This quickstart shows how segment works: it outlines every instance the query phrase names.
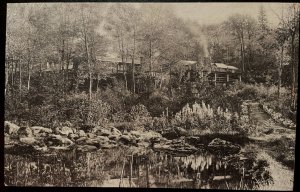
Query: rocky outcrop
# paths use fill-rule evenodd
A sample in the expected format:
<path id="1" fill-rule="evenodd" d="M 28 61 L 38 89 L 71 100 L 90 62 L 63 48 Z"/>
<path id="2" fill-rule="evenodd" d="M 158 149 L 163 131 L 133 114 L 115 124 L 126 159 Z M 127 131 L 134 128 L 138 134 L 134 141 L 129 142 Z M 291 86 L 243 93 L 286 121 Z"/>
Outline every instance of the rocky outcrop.
<path id="1" fill-rule="evenodd" d="M 173 129 L 167 129 L 169 130 L 164 130 L 161 134 L 162 136 L 168 139 L 175 139 L 180 137 L 180 135 Z"/>
<path id="2" fill-rule="evenodd" d="M 46 138 L 44 139 L 46 140 L 45 143 L 49 146 L 66 146 L 74 144 L 72 143 L 74 142 L 69 139 L 65 137 L 63 137 L 60 135 L 50 134 L 52 135 L 50 135 Z"/>
<path id="3" fill-rule="evenodd" d="M 43 127 L 41 126 L 34 126 L 32 127 L 31 128 L 31 129 L 33 133 L 34 136 L 46 136 L 48 134 L 52 133 L 52 129 Z"/>
<path id="4" fill-rule="evenodd" d="M 116 128 L 114 127 L 109 127 L 110 131 L 111 131 L 112 135 L 122 135 L 122 132 Z"/>
<path id="5" fill-rule="evenodd" d="M 226 155 L 235 154 L 239 152 L 240 150 L 240 146 L 224 140 L 218 138 L 214 138 L 208 145 L 208 149 L 211 153 L 215 154 L 219 154 Z"/>
<path id="6" fill-rule="evenodd" d="M 75 134 L 77 133 L 72 133 L 74 134 L 69 134 L 68 137 L 70 139 L 73 141 L 74 141 L 80 138 L 79 133 Z M 81 136 L 84 137 L 86 137 L 86 133 L 85 136 Z"/>
<path id="7" fill-rule="evenodd" d="M 83 130 L 79 130 L 77 134 L 79 138 L 80 137 L 86 137 L 87 136 L 85 132 Z"/>
<path id="8" fill-rule="evenodd" d="M 178 135 L 183 136 L 188 136 L 188 132 L 184 129 L 180 127 L 175 127 L 174 130 Z"/>
<path id="9" fill-rule="evenodd" d="M 87 133 L 87 137 L 90 138 L 96 138 L 94 137 L 98 136 L 93 133 Z"/>
<path id="10" fill-rule="evenodd" d="M 88 145 L 80 145 L 82 146 L 78 146 L 77 151 L 82 152 L 96 151 L 97 149 L 97 147 L 96 146 Z"/>
<path id="11" fill-rule="evenodd" d="M 19 138 L 26 137 L 33 137 L 33 133 L 31 129 L 32 128 L 26 127 L 20 127 L 17 132 L 17 134 Z"/>
<path id="12" fill-rule="evenodd" d="M 131 136 L 132 135 L 123 135 L 119 138 L 119 142 L 120 140 L 123 144 L 127 145 L 131 143 L 133 139 Z"/>
<path id="13" fill-rule="evenodd" d="M 17 130 L 18 131 L 20 127 L 17 125 L 8 121 L 5 121 L 4 124 L 4 132 L 10 135 L 13 134 L 17 134 Z"/>
<path id="14" fill-rule="evenodd" d="M 108 130 L 103 128 L 99 128 L 101 129 L 97 129 L 95 132 L 96 135 L 103 136 L 108 136 L 112 134 L 111 131 Z"/>
<path id="15" fill-rule="evenodd" d="M 180 139 L 176 139 L 169 141 L 171 140 L 167 140 L 167 141 L 154 144 L 153 148 L 156 150 L 169 152 L 170 153 L 178 153 L 187 154 L 191 154 L 197 151 L 198 149 L 195 147 L 185 142 L 186 141 L 182 138 L 178 138 Z"/>
<path id="16" fill-rule="evenodd" d="M 57 131 L 58 134 L 68 136 L 70 134 L 74 133 L 72 128 L 65 126 L 64 127 L 58 128 Z"/>
<path id="17" fill-rule="evenodd" d="M 22 137 L 21 139 L 20 137 L 20 142 L 25 144 L 30 145 L 37 144 L 37 140 L 35 138 L 31 137 Z"/>
<path id="18" fill-rule="evenodd" d="M 74 149 L 82 152 L 103 149 L 109 149 L 120 146 L 126 146 L 147 147 L 158 150 L 174 153 L 179 153 L 190 154 L 206 147 L 213 153 L 218 153 L 229 154 L 236 153 L 240 150 L 239 146 L 224 140 L 217 138 L 210 142 L 210 139 L 206 142 L 205 147 L 199 137 L 187 136 L 179 136 L 187 134 L 185 130 L 180 128 L 171 129 L 176 134 L 176 138 L 172 139 L 167 139 L 161 134 L 154 131 L 125 131 L 123 133 L 114 127 L 95 127 L 89 133 L 81 129 L 79 130 L 66 126 L 57 128 L 53 132 L 52 129 L 39 126 L 35 126 L 31 127 L 23 127 L 14 129 L 16 132 L 12 129 L 8 128 L 5 138 L 5 149 L 13 149 L 15 145 L 19 151 L 20 146 L 31 148 L 26 151 L 34 150 L 38 152 L 46 152 L 58 150 L 70 150 Z M 8 123 L 7 126 L 15 126 Z M 18 136 L 14 137 L 14 133 Z"/>

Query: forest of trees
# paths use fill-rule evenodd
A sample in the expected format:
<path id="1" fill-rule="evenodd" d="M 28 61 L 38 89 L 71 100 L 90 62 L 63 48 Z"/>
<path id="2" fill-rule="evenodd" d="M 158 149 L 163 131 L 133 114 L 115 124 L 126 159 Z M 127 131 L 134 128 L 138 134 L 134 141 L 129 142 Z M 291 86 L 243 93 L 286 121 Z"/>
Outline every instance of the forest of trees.
<path id="1" fill-rule="evenodd" d="M 43 186 L 126 187 L 143 187 L 221 189 L 274 190 L 293 191 L 295 158 L 295 142 L 297 122 L 297 105 L 299 50 L 299 24 L 300 4 L 286 3 L 277 4 L 277 12 L 268 9 L 261 3 L 256 4 L 257 13 L 252 9 L 252 15 L 235 12 L 236 3 L 224 6 L 233 14 L 226 16 L 225 12 L 207 8 L 203 13 L 215 14 L 219 22 L 199 21 L 193 13 L 181 8 L 179 4 L 147 3 L 20 3 L 7 5 L 5 69 L 4 176 L 6 186 Z M 194 11 L 203 8 L 200 3 L 190 9 Z M 189 20 L 184 16 L 180 16 L 180 12 L 193 17 Z"/>
<path id="2" fill-rule="evenodd" d="M 280 94 L 280 88 L 284 87 L 290 90 L 291 110 L 295 112 L 296 106 L 298 81 L 299 29 L 299 6 L 295 4 L 285 6 L 280 14 L 276 15 L 280 21 L 279 25 L 274 27 L 268 23 L 265 8 L 261 6 L 256 18 L 247 15 L 235 14 L 230 16 L 225 22 L 209 25 L 200 25 L 194 21 L 184 20 L 176 15 L 170 6 L 166 7 L 154 4 L 141 4 L 137 6 L 133 4 L 77 4 L 65 4 L 12 4 L 7 6 L 7 18 L 5 80 L 5 90 L 7 114 L 15 114 L 20 109 L 30 109 L 39 102 L 39 98 L 44 97 L 56 103 L 58 98 L 72 94 L 78 94 L 78 85 L 86 78 L 90 80 L 88 97 L 90 114 L 94 95 L 92 91 L 92 81 L 93 77 L 102 78 L 108 78 L 102 65 L 97 64 L 96 57 L 114 53 L 124 61 L 131 61 L 134 67 L 134 61 L 142 56 L 147 64 L 143 69 L 150 71 L 157 70 L 164 71 L 171 75 L 173 66 L 180 60 L 191 60 L 198 61 L 205 56 L 209 56 L 212 62 L 221 62 L 236 66 L 242 71 L 244 82 L 252 84 L 262 83 L 269 86 L 275 84 L 278 88 L 278 98 Z M 51 77 L 42 77 L 42 70 L 47 62 L 59 64 L 61 73 L 53 73 Z M 76 82 L 69 82 L 65 71 L 72 61 L 76 75 Z M 133 66 L 132 80 L 134 84 L 132 92 L 135 93 L 135 75 Z M 122 89 L 127 90 L 127 79 L 124 73 L 124 85 Z M 74 89 L 69 89 L 69 83 L 74 83 Z"/>

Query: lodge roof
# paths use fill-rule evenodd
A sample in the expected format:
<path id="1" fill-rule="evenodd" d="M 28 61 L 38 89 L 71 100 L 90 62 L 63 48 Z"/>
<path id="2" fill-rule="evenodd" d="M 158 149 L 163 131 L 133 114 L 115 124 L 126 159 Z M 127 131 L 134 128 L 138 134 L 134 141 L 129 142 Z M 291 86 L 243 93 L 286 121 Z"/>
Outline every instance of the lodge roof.
<path id="1" fill-rule="evenodd" d="M 102 62 L 106 62 L 117 63 L 122 63 L 122 59 L 120 58 L 106 57 L 102 57 L 104 58 L 98 58 L 96 59 Z M 135 59 L 134 62 L 135 64 L 140 65 L 141 63 L 142 62 L 138 59 Z M 128 63 L 130 64 L 132 63 L 132 59 L 126 59 L 128 60 L 124 61 L 124 63 Z"/>
<path id="2" fill-rule="evenodd" d="M 238 70 L 238 68 L 230 65 L 228 65 L 221 63 L 214 63 L 211 65 L 214 65 L 218 68 L 225 69 Z"/>
<path id="3" fill-rule="evenodd" d="M 192 65 L 197 63 L 197 61 L 184 60 L 180 60 L 178 63 L 178 64 L 183 65 Z"/>

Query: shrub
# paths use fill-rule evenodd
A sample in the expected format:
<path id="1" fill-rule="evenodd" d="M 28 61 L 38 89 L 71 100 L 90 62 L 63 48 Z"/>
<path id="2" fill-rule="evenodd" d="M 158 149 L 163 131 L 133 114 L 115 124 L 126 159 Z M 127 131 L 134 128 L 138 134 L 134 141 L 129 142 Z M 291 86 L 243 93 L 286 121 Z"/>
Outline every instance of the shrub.
<path id="1" fill-rule="evenodd" d="M 141 127 L 141 126 L 147 129 L 150 129 L 153 125 L 152 117 L 151 116 L 147 109 L 144 105 L 140 104 L 133 106 L 130 111 L 130 120 L 136 123 L 136 125 L 134 126 Z"/>
<path id="2" fill-rule="evenodd" d="M 93 98 L 90 102 L 88 96 L 88 95 L 84 93 L 80 93 L 82 94 L 73 94 L 69 95 L 65 98 L 59 100 L 58 105 L 60 106 L 59 108 L 61 112 L 60 121 L 65 121 L 63 120 L 67 119 L 77 125 L 85 124 L 86 123 L 87 123 L 89 119 L 91 124 L 99 125 L 104 124 L 108 122 L 111 109 L 110 105 L 108 105 L 105 101 L 104 103 L 101 99 Z"/>
<path id="3" fill-rule="evenodd" d="M 168 122 L 167 118 L 163 116 L 164 117 L 154 117 L 153 120 L 153 125 L 151 129 L 155 131 L 160 131 L 166 129 L 168 126 Z"/>
<path id="4" fill-rule="evenodd" d="M 237 122 L 238 118 L 237 113 L 232 113 L 227 109 L 223 110 L 223 109 L 219 107 L 215 110 L 212 109 L 209 104 L 206 105 L 203 101 L 202 104 L 194 103 L 190 108 L 189 104 L 188 104 L 182 108 L 182 110 L 177 113 L 174 118 L 171 122 L 173 126 L 177 126 L 182 127 L 189 130 L 193 129 L 197 129 L 202 131 L 209 130 L 212 132 L 233 132 L 237 130 L 238 124 Z"/>

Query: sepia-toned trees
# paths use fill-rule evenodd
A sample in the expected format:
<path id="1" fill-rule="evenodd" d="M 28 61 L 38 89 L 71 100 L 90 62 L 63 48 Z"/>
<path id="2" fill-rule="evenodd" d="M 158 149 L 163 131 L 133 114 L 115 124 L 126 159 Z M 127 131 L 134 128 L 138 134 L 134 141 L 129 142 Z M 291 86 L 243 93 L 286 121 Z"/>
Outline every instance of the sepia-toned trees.
<path id="1" fill-rule="evenodd" d="M 281 23 L 277 26 L 271 26 L 264 7 L 260 6 L 256 17 L 243 14 L 233 14 L 224 22 L 208 25 L 201 25 L 196 21 L 184 20 L 177 15 L 171 5 L 145 4 L 98 4 L 94 5 L 81 3 L 79 4 L 40 4 L 12 5 L 8 6 L 7 27 L 5 78 L 5 93 L 16 105 L 27 102 L 28 98 L 48 94 L 55 103 L 60 96 L 66 96 L 71 92 L 79 93 L 79 85 L 85 83 L 89 101 L 93 100 L 93 80 L 97 82 L 96 91 L 99 92 L 98 86 L 99 80 L 107 78 L 106 65 L 99 61 L 99 56 L 103 56 L 107 53 L 119 57 L 123 63 L 130 62 L 132 66 L 127 70 L 124 65 L 122 81 L 126 90 L 132 91 L 132 95 L 137 95 L 138 78 L 135 67 L 136 61 L 143 57 L 142 70 L 143 78 L 154 84 L 154 89 L 147 83 L 139 83 L 150 92 L 157 89 L 167 91 L 169 96 L 172 97 L 172 92 L 181 85 L 180 79 L 183 72 L 177 70 L 176 65 L 180 60 L 195 60 L 202 64 L 203 57 L 210 57 L 212 62 L 219 62 L 236 66 L 242 70 L 244 83 L 263 83 L 269 86 L 275 84 L 278 88 L 278 96 L 280 100 L 280 91 L 282 87 L 290 89 L 291 108 L 295 110 L 297 93 L 299 22 L 299 5 L 291 4 L 283 8 L 284 13 L 277 16 Z M 50 70 L 44 73 L 45 69 L 53 67 L 58 70 Z M 159 73 L 160 77 L 153 77 Z M 163 79 L 165 83 L 163 87 Z"/>

